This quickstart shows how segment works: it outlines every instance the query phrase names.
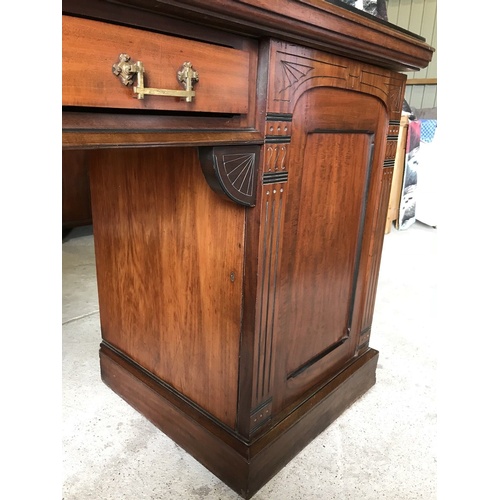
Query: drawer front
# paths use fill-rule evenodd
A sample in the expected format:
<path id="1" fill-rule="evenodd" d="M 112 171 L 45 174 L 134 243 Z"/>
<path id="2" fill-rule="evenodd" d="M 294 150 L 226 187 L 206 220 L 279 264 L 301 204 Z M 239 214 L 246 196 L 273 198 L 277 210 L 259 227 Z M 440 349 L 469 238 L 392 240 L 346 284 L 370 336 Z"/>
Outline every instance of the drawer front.
<path id="1" fill-rule="evenodd" d="M 249 52 L 150 32 L 91 20 L 63 16 L 62 29 L 62 98 L 64 106 L 73 106 L 151 110 L 165 110 L 243 114 L 248 113 L 249 101 Z M 144 87 L 184 91 L 183 85 L 177 80 L 177 72 L 185 62 L 190 62 L 200 78 L 194 86 L 195 95 L 190 103 L 181 97 L 146 95 L 141 99 L 135 97 L 133 87 L 138 82 L 135 75 L 132 86 L 125 86 L 113 72 L 113 65 L 118 62 L 121 53 L 129 54 L 132 62 L 142 61 L 144 69 Z"/>

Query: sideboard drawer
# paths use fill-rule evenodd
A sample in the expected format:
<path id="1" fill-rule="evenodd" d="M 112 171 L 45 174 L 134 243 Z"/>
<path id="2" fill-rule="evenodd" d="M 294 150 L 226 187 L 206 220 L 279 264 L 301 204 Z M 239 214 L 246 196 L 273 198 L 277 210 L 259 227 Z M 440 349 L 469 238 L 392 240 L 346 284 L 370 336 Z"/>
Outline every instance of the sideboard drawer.
<path id="1" fill-rule="evenodd" d="M 244 114 L 248 113 L 250 87 L 249 76 L 250 56 L 246 51 L 96 21 L 68 16 L 63 16 L 62 32 L 63 36 L 62 93 L 63 106 L 69 106 L 153 110 L 165 110 L 235 114 Z M 133 85 L 126 86 L 113 71 L 113 65 L 120 61 L 120 54 L 129 54 L 131 63 L 142 62 L 144 69 L 144 87 L 173 90 L 186 90 L 177 78 L 177 72 L 185 62 L 190 62 L 198 75 L 198 80 L 194 85 L 195 95 L 189 103 L 182 97 L 147 95 L 142 100 L 136 97 L 133 88 L 137 83 L 137 74 L 133 80 Z"/>

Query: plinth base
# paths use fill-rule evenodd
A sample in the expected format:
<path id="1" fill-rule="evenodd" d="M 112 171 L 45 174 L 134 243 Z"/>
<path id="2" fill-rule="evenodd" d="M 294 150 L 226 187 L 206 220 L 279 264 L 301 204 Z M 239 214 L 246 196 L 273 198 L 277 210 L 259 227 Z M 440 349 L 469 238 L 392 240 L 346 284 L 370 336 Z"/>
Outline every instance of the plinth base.
<path id="1" fill-rule="evenodd" d="M 115 392 L 226 484 L 244 498 L 249 499 L 310 442 L 331 424 L 349 406 L 375 384 L 375 375 L 379 352 L 370 348 L 357 358 L 345 369 L 300 405 L 295 410 L 264 434 L 248 443 L 191 404 L 179 394 L 175 393 L 159 380 L 108 346 L 102 343 L 100 353 L 102 380 Z"/>

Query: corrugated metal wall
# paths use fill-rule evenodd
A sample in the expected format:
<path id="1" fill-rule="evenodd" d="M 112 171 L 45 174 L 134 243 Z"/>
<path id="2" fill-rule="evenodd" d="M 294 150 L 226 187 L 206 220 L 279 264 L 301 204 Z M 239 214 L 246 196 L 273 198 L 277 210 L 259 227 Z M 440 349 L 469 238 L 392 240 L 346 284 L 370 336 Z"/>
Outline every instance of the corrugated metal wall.
<path id="1" fill-rule="evenodd" d="M 418 109 L 425 108 L 437 107 L 437 0 L 387 0 L 388 21 L 392 23 L 424 37 L 427 43 L 436 49 L 431 62 L 427 68 L 420 71 L 407 73 L 408 77 L 408 82 L 405 95 L 406 100 L 410 106 Z M 424 80 L 419 85 L 418 80 Z"/>

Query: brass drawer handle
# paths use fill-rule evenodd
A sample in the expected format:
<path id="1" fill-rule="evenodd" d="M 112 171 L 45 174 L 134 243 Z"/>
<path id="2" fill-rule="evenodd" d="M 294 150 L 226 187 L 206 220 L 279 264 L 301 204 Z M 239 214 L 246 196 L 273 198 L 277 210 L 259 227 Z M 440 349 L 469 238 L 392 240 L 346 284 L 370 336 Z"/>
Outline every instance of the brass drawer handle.
<path id="1" fill-rule="evenodd" d="M 120 77 L 121 81 L 124 85 L 129 86 L 133 84 L 134 75 L 137 75 L 137 85 L 133 87 L 135 96 L 139 99 L 144 99 L 144 95 L 152 95 L 178 97 L 184 97 L 187 102 L 192 102 L 192 98 L 195 97 L 194 85 L 199 79 L 197 71 L 194 70 L 190 62 L 184 62 L 182 66 L 177 73 L 177 80 L 184 86 L 185 90 L 175 90 L 151 88 L 144 87 L 144 74 L 145 70 L 141 61 L 131 62 L 129 54 L 120 54 L 118 63 L 113 64 L 112 70 L 115 75 Z"/>

